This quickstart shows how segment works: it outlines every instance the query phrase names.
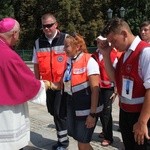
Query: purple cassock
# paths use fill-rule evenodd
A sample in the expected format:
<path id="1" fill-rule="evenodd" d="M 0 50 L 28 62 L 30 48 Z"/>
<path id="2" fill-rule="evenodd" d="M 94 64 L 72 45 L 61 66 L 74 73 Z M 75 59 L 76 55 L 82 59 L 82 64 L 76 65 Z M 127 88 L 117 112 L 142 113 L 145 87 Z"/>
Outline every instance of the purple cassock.
<path id="1" fill-rule="evenodd" d="M 0 105 L 15 105 L 23 103 L 33 98 L 38 92 L 40 88 L 41 84 L 39 80 L 37 80 L 32 72 L 27 66 L 17 53 L 2 39 L 0 39 Z"/>

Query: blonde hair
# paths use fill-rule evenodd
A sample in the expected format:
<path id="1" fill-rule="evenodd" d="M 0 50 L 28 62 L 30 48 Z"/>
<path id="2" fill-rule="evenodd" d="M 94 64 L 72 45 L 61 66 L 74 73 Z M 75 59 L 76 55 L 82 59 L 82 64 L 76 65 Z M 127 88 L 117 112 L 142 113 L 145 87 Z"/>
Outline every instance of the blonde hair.
<path id="1" fill-rule="evenodd" d="M 72 33 L 74 34 L 67 35 L 66 38 L 70 39 L 70 42 L 74 45 L 79 45 L 80 49 L 79 50 L 85 53 L 88 53 L 87 47 L 84 39 L 82 35 L 81 37 L 81 35 L 77 33 Z"/>

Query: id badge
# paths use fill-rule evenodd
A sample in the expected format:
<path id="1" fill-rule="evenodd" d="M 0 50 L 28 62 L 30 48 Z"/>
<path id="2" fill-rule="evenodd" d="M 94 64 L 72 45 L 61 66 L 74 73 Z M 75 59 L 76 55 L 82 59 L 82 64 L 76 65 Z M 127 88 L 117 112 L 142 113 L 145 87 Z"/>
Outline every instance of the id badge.
<path id="1" fill-rule="evenodd" d="M 68 82 L 64 82 L 64 92 L 71 93 L 71 81 L 69 80 Z"/>
<path id="2" fill-rule="evenodd" d="M 126 78 L 123 78 L 122 85 L 122 96 L 129 99 L 132 99 L 133 85 L 134 81 L 130 79 Z"/>

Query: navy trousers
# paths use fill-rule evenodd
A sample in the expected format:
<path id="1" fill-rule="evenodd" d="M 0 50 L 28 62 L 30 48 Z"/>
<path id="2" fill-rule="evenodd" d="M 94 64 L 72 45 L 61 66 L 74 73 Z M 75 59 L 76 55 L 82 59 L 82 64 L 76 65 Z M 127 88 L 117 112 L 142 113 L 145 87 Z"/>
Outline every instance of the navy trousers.
<path id="1" fill-rule="evenodd" d="M 113 140 L 112 122 L 113 122 L 112 117 L 112 99 L 110 99 L 110 98 L 114 91 L 114 88 L 101 88 L 100 95 L 100 102 L 101 100 L 104 106 L 102 113 L 100 114 L 100 118 L 102 125 L 102 130 L 104 134 L 104 138 L 112 142 Z"/>
<path id="2" fill-rule="evenodd" d="M 47 101 L 47 107 L 48 111 L 54 118 L 54 122 L 56 127 L 58 140 L 58 144 L 61 146 L 66 147 L 70 144 L 69 143 L 67 131 L 67 122 L 65 114 L 66 114 L 66 104 L 62 94 L 60 90 L 47 90 L 47 98 L 46 103 Z"/>
<path id="3" fill-rule="evenodd" d="M 146 140 L 146 138 L 143 145 L 138 145 L 135 141 L 134 139 L 133 126 L 138 120 L 140 113 L 135 113 L 125 112 L 124 110 L 120 109 L 120 116 L 119 120 L 120 128 L 122 136 L 123 141 L 125 148 L 125 150 L 150 150 L 150 140 Z M 150 132 L 150 120 L 148 123 L 148 128 Z"/>

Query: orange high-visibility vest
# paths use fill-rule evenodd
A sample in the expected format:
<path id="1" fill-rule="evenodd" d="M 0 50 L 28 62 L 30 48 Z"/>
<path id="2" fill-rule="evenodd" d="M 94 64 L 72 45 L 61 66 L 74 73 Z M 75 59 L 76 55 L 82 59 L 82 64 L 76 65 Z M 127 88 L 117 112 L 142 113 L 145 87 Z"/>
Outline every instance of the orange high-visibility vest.
<path id="1" fill-rule="evenodd" d="M 85 117 L 90 114 L 91 100 L 91 91 L 89 83 L 89 81 L 87 73 L 87 64 L 91 56 L 91 54 L 85 53 L 80 54 L 82 55 L 78 60 L 72 63 L 72 73 L 71 78 L 72 94 L 72 98 L 74 102 L 74 107 L 76 116 L 79 117 Z M 96 113 L 100 113 L 102 111 L 103 107 L 103 105 L 101 105 L 98 101 L 98 104 L 97 108 Z"/>
<path id="2" fill-rule="evenodd" d="M 60 81 L 64 71 L 66 64 L 66 59 L 67 57 L 65 51 L 63 50 L 64 46 L 64 44 L 65 34 L 58 32 L 56 37 L 53 40 L 51 45 L 45 37 L 37 39 L 35 43 L 36 46 L 37 60 L 38 58 L 39 68 L 40 75 L 42 80 L 48 80 L 54 82 L 58 82 Z"/>

